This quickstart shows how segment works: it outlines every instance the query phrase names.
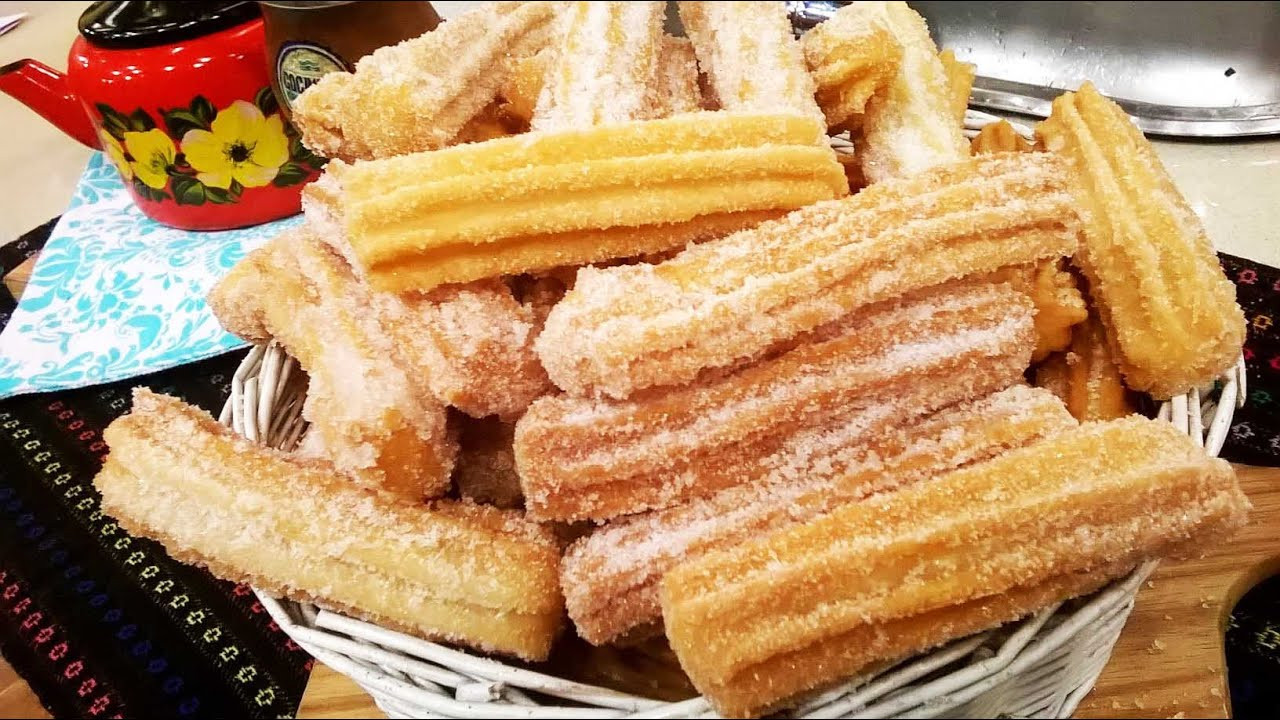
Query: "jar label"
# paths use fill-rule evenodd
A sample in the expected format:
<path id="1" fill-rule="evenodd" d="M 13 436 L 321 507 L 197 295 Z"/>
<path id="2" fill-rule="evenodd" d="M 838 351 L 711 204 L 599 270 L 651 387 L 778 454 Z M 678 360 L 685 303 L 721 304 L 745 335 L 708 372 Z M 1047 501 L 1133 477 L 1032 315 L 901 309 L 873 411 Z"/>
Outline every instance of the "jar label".
<path id="1" fill-rule="evenodd" d="M 335 54 L 325 48 L 307 43 L 292 42 L 283 44 L 277 57 L 276 72 L 278 83 L 287 106 L 291 107 L 294 100 L 306 89 L 317 82 L 322 76 L 331 72 L 348 70 L 345 62 Z"/>

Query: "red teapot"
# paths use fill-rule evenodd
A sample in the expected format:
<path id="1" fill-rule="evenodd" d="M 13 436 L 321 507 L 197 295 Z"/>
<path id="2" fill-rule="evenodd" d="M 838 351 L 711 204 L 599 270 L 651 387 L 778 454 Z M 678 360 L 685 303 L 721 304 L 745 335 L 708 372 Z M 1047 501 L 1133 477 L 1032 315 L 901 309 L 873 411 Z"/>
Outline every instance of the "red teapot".
<path id="1" fill-rule="evenodd" d="M 66 75 L 29 58 L 0 67 L 0 88 L 83 144 L 102 150 L 114 164 L 141 211 L 158 222 L 183 229 L 214 230 L 253 225 L 299 212 L 301 187 L 317 175 L 323 160 L 308 152 L 281 113 L 270 86 L 262 20 L 255 2 L 167 2 L 125 0 L 93 3 L 79 19 L 79 36 L 71 47 Z"/>

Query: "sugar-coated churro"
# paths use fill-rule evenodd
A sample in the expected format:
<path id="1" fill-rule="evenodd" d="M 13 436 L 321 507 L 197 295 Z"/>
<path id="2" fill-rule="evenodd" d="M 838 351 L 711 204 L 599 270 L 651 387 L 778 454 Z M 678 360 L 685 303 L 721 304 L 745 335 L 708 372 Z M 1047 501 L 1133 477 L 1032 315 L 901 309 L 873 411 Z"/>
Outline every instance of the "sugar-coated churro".
<path id="1" fill-rule="evenodd" d="M 1024 153 L 980 157 L 910 177 L 874 185 L 847 199 L 816 204 L 734 235 L 690 248 L 664 263 L 580 270 L 574 289 L 553 309 L 535 347 L 556 385 L 573 394 L 600 394 L 621 398 L 646 387 L 687 383 L 709 368 L 728 367 L 759 356 L 772 346 L 875 302 L 966 275 L 1072 254 L 1077 241 L 1074 202 L 1067 188 L 1069 167 L 1053 155 Z"/>
<path id="2" fill-rule="evenodd" d="M 1075 327 L 1069 352 L 1053 356 L 1035 369 L 1036 384 L 1053 392 L 1063 399 L 1072 415 L 1081 421 L 1114 419 L 1133 413 L 1136 409 L 1113 358 L 1102 327 L 1096 318 L 1091 318 L 1084 323 Z"/>
<path id="3" fill-rule="evenodd" d="M 1006 119 L 983 126 L 971 142 L 971 150 L 973 154 L 988 154 L 1002 152 L 1028 152 L 1033 149 L 1031 144 L 1021 136 Z"/>
<path id="4" fill-rule="evenodd" d="M 453 478 L 461 497 L 510 509 L 523 507 L 523 497 L 515 464 L 513 448 L 514 424 L 495 417 L 478 419 L 455 415 L 454 421 L 459 425 L 459 457 L 453 473 Z"/>
<path id="5" fill-rule="evenodd" d="M 499 2 L 482 6 L 445 23 L 436 30 L 393 46 L 381 48 L 357 62 L 355 73 L 329 73 L 299 96 L 292 106 L 292 118 L 308 148 L 326 157 L 347 160 L 376 158 L 440 148 L 451 144 L 464 126 L 494 100 L 515 59 L 539 52 L 548 43 L 555 3 L 545 2 Z"/>
<path id="6" fill-rule="evenodd" d="M 661 43 L 657 77 L 653 87 L 654 103 L 658 110 L 657 118 L 704 109 L 704 103 L 699 85 L 696 58 L 692 43 L 686 38 L 680 38 L 664 35 Z"/>
<path id="7" fill-rule="evenodd" d="M 873 405 L 835 417 L 812 430 L 793 436 L 769 458 L 761 475 L 751 482 L 679 506 L 616 520 L 572 544 L 562 563 L 562 585 L 568 610 L 580 636 L 594 643 L 610 642 L 640 627 L 660 622 L 659 584 L 664 574 L 674 566 L 811 519 L 874 494 L 891 491 L 1072 428 L 1076 424 L 1056 396 L 1021 385 L 929 414 L 920 401 L 935 389 L 933 384 L 912 384 L 889 405 Z"/>
<path id="8" fill-rule="evenodd" d="M 1034 344 L 1030 301 L 1006 285 L 975 284 L 941 288 L 879 306 L 822 329 L 774 357 L 738 371 L 685 386 L 652 390 L 622 402 L 567 396 L 549 396 L 535 402 L 517 424 L 516 457 L 529 515 L 540 520 L 600 520 L 671 505 L 756 478 L 773 453 L 795 433 L 820 425 L 848 410 L 879 404 L 905 412 L 895 401 L 905 395 L 912 412 L 922 412 L 1000 389 L 1020 380 Z"/>
<path id="9" fill-rule="evenodd" d="M 792 115 L 745 115 L 700 111 L 667 118 L 552 133 L 539 133 L 354 164 L 331 162 L 322 180 L 307 186 L 305 204 L 340 228 L 338 244 L 374 287 L 389 291 L 428 290 L 438 285 L 642 255 L 678 247 L 752 225 L 787 210 L 845 194 L 848 186 L 818 122 Z"/>
<path id="10" fill-rule="evenodd" d="M 862 136 L 859 151 L 865 177 L 871 184 L 895 177 L 906 176 L 968 157 L 969 148 L 962 131 L 962 120 L 956 118 L 957 102 L 952 80 L 930 36 L 924 19 L 904 2 L 869 1 L 850 4 L 837 12 L 858 16 L 865 24 L 879 24 L 888 29 L 902 49 L 902 57 L 894 75 L 867 103 L 860 125 Z"/>
<path id="11" fill-rule="evenodd" d="M 1041 262 L 1034 265 L 1009 266 L 983 276 L 987 280 L 997 282 L 1008 282 L 1031 298 L 1036 307 L 1037 344 L 1031 362 L 1039 362 L 1053 352 L 1066 349 L 1071 343 L 1072 329 L 1087 318 L 1088 311 L 1074 275 L 1064 267 L 1065 261 L 1061 258 Z"/>
<path id="12" fill-rule="evenodd" d="M 1176 188 L 1151 145 L 1120 107 L 1086 83 L 1075 93 L 1065 93 L 1054 101 L 1051 116 L 1037 127 L 1037 134 L 1047 150 L 1074 159 L 1077 169 L 1078 201 L 1085 210 L 1081 246 L 1075 260 L 1088 281 L 1090 294 L 1127 385 L 1162 400 L 1208 383 L 1236 362 L 1244 340 L 1245 322 L 1231 282 L 1226 278 L 1199 219 Z"/>
<path id="13" fill-rule="evenodd" d="M 666 631 L 685 671 L 720 713 L 729 716 L 754 715 L 778 706 L 796 694 L 825 686 L 878 661 L 891 660 L 1006 621 L 1095 586 L 1146 559 L 1195 549 L 1191 542 L 1219 536 L 1243 524 L 1248 505 L 1228 462 L 1206 457 L 1191 439 L 1166 423 L 1135 417 L 1084 426 L 933 479 L 840 508 L 827 516 L 744 545 L 677 566 L 663 580 L 662 603 Z M 1083 587 L 1061 581 L 1091 578 Z"/>
<path id="14" fill-rule="evenodd" d="M 859 124 L 868 100 L 894 77 L 902 58 L 903 48 L 883 23 L 874 21 L 861 11 L 844 8 L 833 14 L 829 19 L 802 36 L 802 46 L 808 68 L 816 86 L 816 98 L 826 118 L 829 127 L 846 127 Z"/>
<path id="15" fill-rule="evenodd" d="M 942 64 L 947 77 L 950 91 L 952 113 L 958 126 L 963 127 L 968 108 L 973 85 L 976 75 L 976 65 L 958 60 L 953 50 L 947 49 L 939 52 L 939 59 Z"/>
<path id="16" fill-rule="evenodd" d="M 793 113 L 822 122 L 823 116 L 814 98 L 815 86 L 807 71 L 802 50 L 794 35 L 783 4 L 733 1 L 709 2 L 686 0 L 678 4 L 681 20 L 694 48 L 700 69 L 706 76 L 718 108 L 733 112 L 760 113 Z"/>
<path id="17" fill-rule="evenodd" d="M 438 496 L 447 491 L 457 445 L 447 434 L 445 407 L 431 392 L 422 373 L 408 371 L 415 366 L 380 320 L 376 302 L 337 255 L 319 241 L 309 226 L 287 231 L 241 261 L 210 293 L 209 303 L 225 329 L 246 339 L 261 342 L 274 337 L 295 358 L 311 378 L 302 414 L 311 424 L 309 447 L 355 478 L 414 499 Z"/>
<path id="18" fill-rule="evenodd" d="M 597 125 L 654 118 L 662 115 L 655 90 L 658 80 L 658 62 L 662 45 L 665 2 L 568 2 L 557 18 L 553 32 L 553 58 L 547 69 L 531 122 L 533 130 L 557 130 L 587 128 Z"/>
<path id="19" fill-rule="evenodd" d="M 216 575 L 305 602 L 313 602 L 419 635 L 534 660 L 545 659 L 562 622 L 563 610 L 558 584 L 559 545 L 553 535 L 517 514 L 467 503 L 437 501 L 427 506 L 354 485 L 323 463 L 305 463 L 235 436 L 206 414 L 169 397 L 137 389 L 132 412 L 114 421 L 103 434 L 112 451 L 95 481 L 106 509 L 128 531 L 160 541 L 175 558 L 209 567 Z"/>

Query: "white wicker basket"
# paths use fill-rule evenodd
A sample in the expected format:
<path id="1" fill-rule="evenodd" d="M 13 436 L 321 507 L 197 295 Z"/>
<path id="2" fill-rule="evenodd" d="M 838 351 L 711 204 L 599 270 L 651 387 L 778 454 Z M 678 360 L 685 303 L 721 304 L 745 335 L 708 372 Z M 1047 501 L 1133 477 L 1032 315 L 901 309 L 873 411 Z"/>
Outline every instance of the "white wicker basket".
<path id="1" fill-rule="evenodd" d="M 817 718 L 856 717 L 1069 717 L 1101 672 L 1133 606 L 1137 591 L 1156 563 L 1152 562 L 1087 598 L 1053 606 L 1028 619 L 964 639 L 877 673 L 856 677 L 790 711 L 791 716 Z M 704 698 L 669 703 L 563 679 L 424 640 L 301 603 L 277 599 L 257 593 L 268 613 L 293 640 L 321 661 L 365 688 L 382 710 L 392 717 L 525 718 L 607 717 L 683 718 L 716 716 Z M 291 451 L 306 428 L 300 413 L 306 390 L 305 378 L 282 348 L 272 345 L 253 348 L 238 368 L 220 420 L 251 440 Z M 1207 452 L 1216 456 L 1225 440 L 1234 410 L 1246 397 L 1243 359 L 1218 382 L 1214 398 L 1197 390 L 1162 404 L 1158 415 L 1205 445 Z M 965 127 L 970 135 L 996 117 L 970 110 Z M 1026 126 L 1014 126 L 1025 135 L 1031 135 Z"/>

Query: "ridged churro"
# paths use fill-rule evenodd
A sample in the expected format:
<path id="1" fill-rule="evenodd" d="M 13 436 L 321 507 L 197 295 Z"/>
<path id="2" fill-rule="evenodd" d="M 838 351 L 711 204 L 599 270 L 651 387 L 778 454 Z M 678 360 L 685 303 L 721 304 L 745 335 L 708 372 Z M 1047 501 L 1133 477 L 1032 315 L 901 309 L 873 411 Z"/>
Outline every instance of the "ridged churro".
<path id="1" fill-rule="evenodd" d="M 1201 223 L 1173 183 L 1152 147 L 1121 108 L 1087 83 L 1075 93 L 1065 93 L 1054 101 L 1051 116 L 1037 127 L 1037 135 L 1048 151 L 1072 158 L 1077 165 L 1077 200 L 1085 210 L 1081 246 L 1075 260 L 1088 281 L 1090 294 L 1127 385 L 1162 400 L 1210 382 L 1237 361 L 1244 339 L 1245 323 L 1231 282 L 1226 278 Z"/>
<path id="2" fill-rule="evenodd" d="M 802 36 L 802 46 L 807 65 L 816 86 L 816 97 L 830 128 L 860 124 L 868 100 L 894 77 L 902 60 L 903 49 L 886 26 L 869 18 L 866 13 L 846 7 L 836 12 L 827 20 Z"/>
<path id="3" fill-rule="evenodd" d="M 875 494 L 887 492 L 1031 443 L 1077 425 L 1059 400 L 1050 393 L 1021 385 L 927 415 L 916 404 L 935 387 L 932 383 L 907 386 L 906 393 L 889 402 L 896 407 L 873 405 L 838 416 L 808 432 L 794 435 L 765 462 L 765 471 L 752 481 L 675 507 L 620 519 L 571 545 L 562 562 L 562 582 L 567 608 L 580 636 L 593 643 L 610 642 L 641 627 L 660 622 L 659 583 L 666 572 L 678 564 L 724 550 L 821 515 Z"/>
<path id="4" fill-rule="evenodd" d="M 982 276 L 986 280 L 994 282 L 1007 282 L 1030 297 L 1036 307 L 1035 324 L 1038 338 L 1032 362 L 1039 362 L 1053 352 L 1066 349 L 1072 342 L 1072 329 L 1088 317 L 1087 307 L 1074 275 L 1064 267 L 1065 261 L 1061 258 L 1038 263 L 1034 265 L 1009 266 Z"/>
<path id="5" fill-rule="evenodd" d="M 939 59 L 947 76 L 950 93 L 952 113 L 958 126 L 963 127 L 977 70 L 976 65 L 958 60 L 953 50 L 947 49 L 939 52 Z"/>
<path id="6" fill-rule="evenodd" d="M 721 714 L 728 716 L 754 715 L 774 708 L 797 694 L 825 686 L 878 661 L 891 660 L 1012 619 L 1098 585 L 1146 559 L 1196 549 L 1192 543 L 1224 534 L 1243 524 L 1248 505 L 1228 462 L 1207 457 L 1193 441 L 1169 424 L 1135 417 L 1085 426 L 930 480 L 843 507 L 822 518 L 674 568 L 663 580 L 662 603 L 666 631 L 685 671 Z"/>
<path id="7" fill-rule="evenodd" d="M 1053 356 L 1035 369 L 1036 384 L 1053 392 L 1062 399 L 1073 416 L 1082 421 L 1115 419 L 1133 413 L 1136 409 L 1112 356 L 1102 327 L 1095 317 L 1075 327 L 1069 352 Z"/>
<path id="8" fill-rule="evenodd" d="M 622 402 L 550 395 L 535 402 L 517 424 L 515 452 L 528 512 L 538 520 L 602 520 L 674 504 L 755 479 L 772 454 L 798 432 L 821 425 L 839 414 L 878 404 L 904 412 L 894 398 L 907 394 L 911 412 L 923 412 L 1000 389 L 1020 380 L 1034 344 L 1031 302 L 1006 285 L 978 284 L 939 288 L 868 310 L 820 330 L 781 354 L 736 372 L 686 386 L 653 390 Z"/>
<path id="9" fill-rule="evenodd" d="M 537 52 L 548 44 L 555 2 L 501 2 L 488 4 L 454 18 L 420 37 L 379 49 L 357 62 L 355 73 L 329 73 L 301 94 L 292 106 L 292 118 L 308 148 L 325 157 L 346 160 L 378 158 L 444 147 L 451 144 L 464 126 L 494 100 L 514 61 Z"/>
<path id="10" fill-rule="evenodd" d="M 669 118 L 553 133 L 538 133 L 356 164 L 330 163 L 324 181 L 311 184 L 306 191 L 308 205 L 341 227 L 339 243 L 373 286 L 386 291 L 428 290 L 438 285 L 642 255 L 682 246 L 691 241 L 716 237 L 812 202 L 843 196 L 847 191 L 846 179 L 826 142 L 821 123 L 791 115 L 744 115 L 699 111 Z"/>
<path id="11" fill-rule="evenodd" d="M 367 483 L 413 499 L 436 497 L 447 491 L 457 446 L 447 433 L 445 406 L 433 395 L 422 372 L 414 372 L 410 357 L 380 320 L 377 304 L 339 257 L 319 241 L 309 227 L 286 231 L 241 261 L 211 292 L 208 301 L 224 328 L 245 339 L 262 343 L 274 337 L 295 358 L 311 378 L 302 414 L 311 424 L 309 447 L 318 451 L 341 471 Z M 396 330 L 412 334 L 412 328 L 400 327 Z"/>
<path id="12" fill-rule="evenodd" d="M 235 436 L 206 414 L 175 399 L 142 389 L 135 391 L 133 411 L 113 422 L 102 434 L 112 450 L 95 483 L 103 497 L 103 507 L 129 532 L 161 541 L 172 557 L 206 566 L 221 577 L 304 602 L 312 602 L 415 634 L 533 660 L 545 659 L 561 625 L 564 612 L 557 579 L 560 546 L 549 532 L 513 513 L 466 503 L 438 501 L 427 506 L 354 485 L 322 463 L 305 463 Z"/>
<path id="13" fill-rule="evenodd" d="M 687 383 L 707 369 L 728 367 L 761 355 L 770 347 L 878 301 L 964 276 L 1071 254 L 1076 244 L 1077 225 L 1072 197 L 1067 188 L 1070 167 L 1051 155 L 1023 153 L 977 158 L 910 177 L 874 185 L 847 199 L 816 204 L 734 235 L 690 248 L 664 263 L 580 270 L 575 286 L 551 313 L 535 345 L 545 368 L 559 388 L 574 394 L 600 394 L 620 399 L 646 387 Z"/>
<path id="14" fill-rule="evenodd" d="M 569 2 L 560 13 L 553 30 L 553 57 L 547 69 L 531 122 L 532 130 L 582 129 L 598 125 L 654 118 L 663 115 L 657 101 L 658 61 L 662 45 L 665 2 Z"/>
<path id="15" fill-rule="evenodd" d="M 658 109 L 657 118 L 705 109 L 699 85 L 696 58 L 692 43 L 686 38 L 680 38 L 664 35 L 661 43 L 657 77 L 653 88 L 654 102 Z"/>
<path id="16" fill-rule="evenodd" d="M 802 50 L 794 35 L 783 4 L 734 1 L 710 2 L 687 0 L 678 4 L 681 21 L 693 45 L 700 69 L 706 76 L 718 108 L 733 112 L 756 113 L 793 113 L 822 122 L 823 116 L 814 98 L 815 86 L 807 71 Z"/>
<path id="17" fill-rule="evenodd" d="M 859 152 L 865 177 L 872 183 L 921 172 L 933 167 L 958 161 L 969 156 L 969 147 L 962 131 L 962 120 L 956 117 L 957 102 L 952 80 L 930 36 L 924 19 L 904 2 L 883 2 L 868 0 L 850 4 L 837 12 L 856 16 L 867 24 L 879 24 L 888 29 L 902 49 L 901 60 L 892 78 L 867 103 L 860 125 L 862 136 Z"/>
<path id="18" fill-rule="evenodd" d="M 974 155 L 1004 152 L 1028 152 L 1033 149 L 1032 145 L 1019 134 L 1007 120 L 1001 120 L 994 123 L 990 123 L 982 127 L 970 143 L 971 151 Z"/>
<path id="19" fill-rule="evenodd" d="M 461 497 L 510 509 L 523 507 L 523 496 L 515 463 L 513 447 L 514 424 L 494 417 L 479 419 L 455 416 L 459 438 L 459 457 L 452 476 Z"/>

